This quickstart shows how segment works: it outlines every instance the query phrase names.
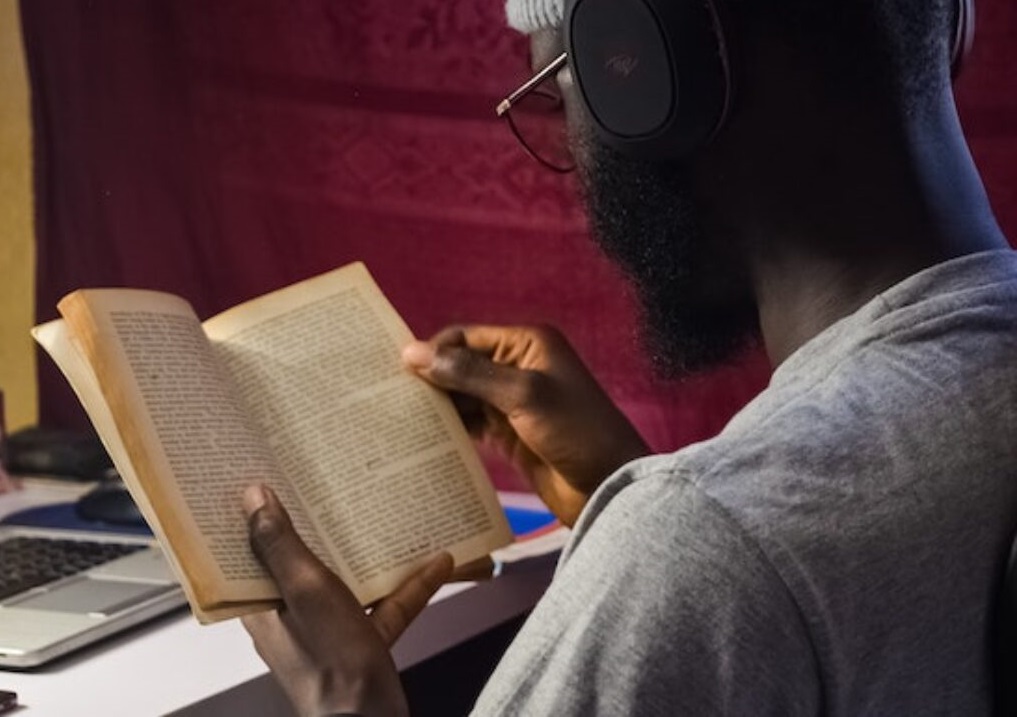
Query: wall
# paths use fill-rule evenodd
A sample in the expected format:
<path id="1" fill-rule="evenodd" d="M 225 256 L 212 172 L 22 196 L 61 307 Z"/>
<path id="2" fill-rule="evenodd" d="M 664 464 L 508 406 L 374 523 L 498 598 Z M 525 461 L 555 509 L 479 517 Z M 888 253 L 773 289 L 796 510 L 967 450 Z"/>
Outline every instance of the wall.
<path id="1" fill-rule="evenodd" d="M 989 197 L 1002 229 L 1013 245 L 1017 246 L 1017 3 L 1012 0 L 977 0 L 975 41 L 973 50 L 955 87 L 957 102 L 963 126 L 973 155 L 985 182 Z"/>
<path id="2" fill-rule="evenodd" d="M 416 335 L 426 336 L 450 322 L 548 322 L 563 328 L 611 394 L 660 451 L 714 434 L 765 381 L 765 371 L 725 371 L 700 380 L 666 385 L 652 379 L 641 351 L 628 286 L 589 241 L 571 177 L 556 176 L 529 159 L 493 108 L 528 75 L 527 42 L 504 25 L 503 0 L 374 0 L 363 4 L 328 0 L 173 0 L 22 0 L 22 10 L 29 69 L 40 112 L 34 127 L 40 273 L 37 290 L 39 320 L 53 318 L 58 298 L 81 285 L 128 284 L 178 292 L 204 317 L 250 297 L 356 259 L 363 260 Z M 39 362 L 42 422 L 51 427 L 81 427 L 84 417 L 65 383 L 45 357 Z"/>
<path id="3" fill-rule="evenodd" d="M 33 86 L 38 90 L 35 156 L 39 247 L 38 317 L 48 320 L 62 294 L 83 285 L 126 283 L 180 292 L 204 317 L 241 300 L 354 259 L 363 259 L 417 335 L 425 336 L 444 324 L 461 321 L 554 323 L 565 330 L 602 382 L 659 451 L 711 436 L 767 379 L 762 361 L 676 385 L 653 380 L 636 339 L 637 323 L 626 285 L 590 244 L 571 179 L 550 174 L 528 159 L 492 108 L 529 74 L 525 40 L 505 28 L 501 0 L 375 0 L 359 3 L 336 0 L 173 0 L 23 0 L 22 9 Z M 1017 58 L 1017 1 L 979 0 L 975 50 L 957 87 L 962 119 L 1001 225 L 1017 240 L 1017 96 L 1012 85 Z M 54 427 L 84 426 L 84 417 L 65 383 L 45 358 L 40 364 L 43 421 Z"/>
<path id="4" fill-rule="evenodd" d="M 0 0 L 0 385 L 5 397 L 7 427 L 11 429 L 35 423 L 37 414 L 36 379 L 33 345 L 28 332 L 34 319 L 34 252 L 31 177 L 30 129 L 26 72 L 22 48 L 18 4 L 16 0 Z"/>

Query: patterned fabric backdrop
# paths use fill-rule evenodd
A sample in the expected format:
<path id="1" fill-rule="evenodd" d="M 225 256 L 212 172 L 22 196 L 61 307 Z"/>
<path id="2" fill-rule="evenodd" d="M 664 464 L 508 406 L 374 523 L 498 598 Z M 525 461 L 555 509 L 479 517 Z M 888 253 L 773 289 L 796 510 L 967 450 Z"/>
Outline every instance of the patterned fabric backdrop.
<path id="1" fill-rule="evenodd" d="M 657 383 L 640 355 L 631 299 L 618 276 L 590 245 L 570 178 L 547 173 L 525 155 L 492 111 L 497 101 L 528 74 L 525 40 L 504 27 L 502 0 L 258 0 L 29 0 L 21 5 L 34 98 L 39 246 L 38 306 L 40 320 L 54 317 L 58 298 L 82 285 L 134 285 L 180 292 L 205 316 L 245 299 L 355 259 L 363 259 L 418 336 L 426 336 L 449 322 L 549 322 L 563 328 L 607 387 L 657 449 L 670 449 L 712 434 L 765 383 L 767 371 L 760 356 L 679 385 Z M 1009 233 L 1017 237 L 1017 107 L 1012 78 L 1017 7 L 1009 0 L 979 0 L 979 41 L 960 88 L 975 150 Z M 46 358 L 40 360 L 42 421 L 47 426 L 82 426 L 85 419 Z"/>

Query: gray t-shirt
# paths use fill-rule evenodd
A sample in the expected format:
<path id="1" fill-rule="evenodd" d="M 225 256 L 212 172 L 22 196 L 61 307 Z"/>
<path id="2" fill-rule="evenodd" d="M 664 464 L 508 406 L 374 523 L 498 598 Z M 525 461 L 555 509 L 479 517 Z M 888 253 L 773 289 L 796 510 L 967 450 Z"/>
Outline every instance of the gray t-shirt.
<path id="1" fill-rule="evenodd" d="M 582 514 L 552 584 L 500 664 L 477 703 L 476 714 L 575 715 L 840 715 L 987 714 L 991 709 L 990 611 L 1017 516 L 1017 253 L 999 250 L 954 260 L 908 278 L 807 343 L 775 371 L 770 386 L 736 416 L 719 436 L 669 455 L 639 460 L 623 468 L 600 488 Z"/>

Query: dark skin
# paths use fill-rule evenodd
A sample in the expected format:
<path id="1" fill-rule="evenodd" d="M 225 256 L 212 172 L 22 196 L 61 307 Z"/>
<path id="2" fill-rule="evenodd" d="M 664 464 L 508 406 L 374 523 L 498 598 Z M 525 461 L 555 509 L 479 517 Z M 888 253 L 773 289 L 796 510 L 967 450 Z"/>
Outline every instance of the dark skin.
<path id="1" fill-rule="evenodd" d="M 959 125 L 948 81 L 915 111 L 908 112 L 891 98 L 858 102 L 829 91 L 811 63 L 767 35 L 741 29 L 739 101 L 722 134 L 691 160 L 696 198 L 703 207 L 708 229 L 735 242 L 747 264 L 767 354 L 775 367 L 808 340 L 902 279 L 948 258 L 1008 246 L 994 220 Z M 649 450 L 558 332 L 543 328 L 457 327 L 407 347 L 404 356 L 408 368 L 436 386 L 466 396 L 463 415 L 474 435 L 500 446 L 564 523 L 572 525 L 595 488 L 618 467 Z M 259 652 L 280 679 L 301 715 L 347 710 L 367 714 L 401 714 L 407 708 L 387 649 L 453 569 L 447 556 L 439 556 L 367 617 L 343 585 L 302 546 L 278 502 L 253 492 L 247 501 L 255 550 L 283 588 L 284 610 L 244 620 Z M 561 50 L 559 34 L 547 32 L 532 37 L 533 65 L 541 68 Z M 567 68 L 558 75 L 570 125 L 587 122 Z M 944 81 L 948 70 L 945 56 L 940 70 Z"/>

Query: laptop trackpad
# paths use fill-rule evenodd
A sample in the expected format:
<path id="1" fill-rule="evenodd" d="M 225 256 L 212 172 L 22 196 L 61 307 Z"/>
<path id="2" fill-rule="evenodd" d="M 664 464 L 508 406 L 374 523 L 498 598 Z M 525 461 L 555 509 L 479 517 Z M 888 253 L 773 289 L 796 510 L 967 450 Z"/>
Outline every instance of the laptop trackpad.
<path id="1" fill-rule="evenodd" d="M 58 586 L 44 593 L 30 594 L 23 599 L 6 603 L 6 607 L 14 607 L 72 613 L 110 615 L 133 606 L 169 590 L 177 589 L 175 585 L 99 580 L 84 576 L 78 579 Z"/>

